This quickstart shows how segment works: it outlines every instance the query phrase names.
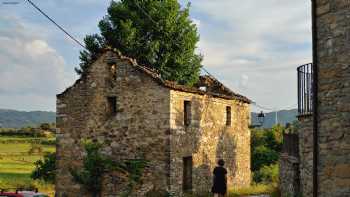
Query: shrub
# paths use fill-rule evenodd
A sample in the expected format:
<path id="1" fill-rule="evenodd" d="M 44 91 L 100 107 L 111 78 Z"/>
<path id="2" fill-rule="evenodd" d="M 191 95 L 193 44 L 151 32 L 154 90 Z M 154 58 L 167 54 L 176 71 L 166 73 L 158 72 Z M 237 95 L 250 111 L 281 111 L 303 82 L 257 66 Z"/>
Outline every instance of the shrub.
<path id="1" fill-rule="evenodd" d="M 35 180 L 42 180 L 46 182 L 52 183 L 55 181 L 56 169 L 56 154 L 54 153 L 47 153 L 44 157 L 44 159 L 43 160 L 39 160 L 34 163 L 35 164 L 35 168 L 33 172 L 31 174 L 31 178 Z"/>
<path id="2" fill-rule="evenodd" d="M 258 170 L 260 171 L 254 172 L 253 178 L 255 182 L 268 183 L 272 183 L 277 184 L 279 179 L 279 165 L 277 164 L 271 164 L 273 165 L 263 166 L 263 167 Z"/>
<path id="3" fill-rule="evenodd" d="M 101 154 L 100 150 L 103 146 L 99 143 L 94 143 L 90 141 L 84 141 L 84 147 L 87 155 L 83 159 L 83 165 L 80 170 L 70 169 L 70 173 L 71 173 L 75 181 L 80 184 L 89 192 L 95 197 L 99 195 L 101 191 L 102 187 L 102 178 L 105 172 L 116 170 L 122 172 L 127 173 L 129 178 L 129 187 L 127 192 L 124 196 L 129 196 L 133 188 L 134 184 L 138 182 L 142 176 L 143 170 L 146 166 L 147 162 L 143 160 L 129 160 L 121 162 L 116 162 L 109 158 L 108 156 Z"/>
<path id="4" fill-rule="evenodd" d="M 263 145 L 256 147 L 252 152 L 252 169 L 253 171 L 257 171 L 264 166 L 273 164 L 277 162 L 279 158 L 279 154 L 278 152 L 267 147 Z"/>

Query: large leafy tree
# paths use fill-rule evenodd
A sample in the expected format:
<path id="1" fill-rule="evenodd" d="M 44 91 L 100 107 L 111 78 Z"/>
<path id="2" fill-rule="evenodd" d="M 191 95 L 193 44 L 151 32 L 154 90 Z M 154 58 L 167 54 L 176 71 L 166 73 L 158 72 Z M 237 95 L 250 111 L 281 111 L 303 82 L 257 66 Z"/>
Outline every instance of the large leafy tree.
<path id="1" fill-rule="evenodd" d="M 80 67 L 75 70 L 80 74 L 84 73 L 90 64 L 96 59 L 103 48 L 110 46 L 118 49 L 125 55 L 137 59 L 138 63 L 155 69 L 160 73 L 162 78 L 168 80 L 176 81 L 181 84 L 185 84 L 190 85 L 196 82 L 200 73 L 202 56 L 195 53 L 196 45 L 199 40 L 196 26 L 191 20 L 189 16 L 189 4 L 184 8 L 175 0 L 122 0 L 117 2 L 112 1 L 108 9 L 108 14 L 99 23 L 100 34 L 87 35 L 84 40 L 87 50 L 81 51 L 80 58 L 81 60 Z"/>

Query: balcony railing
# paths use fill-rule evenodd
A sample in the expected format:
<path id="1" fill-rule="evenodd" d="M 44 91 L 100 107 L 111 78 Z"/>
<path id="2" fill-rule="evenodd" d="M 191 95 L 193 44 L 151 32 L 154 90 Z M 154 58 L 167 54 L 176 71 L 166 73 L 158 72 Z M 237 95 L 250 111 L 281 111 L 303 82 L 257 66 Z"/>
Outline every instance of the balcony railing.
<path id="1" fill-rule="evenodd" d="M 313 78 L 313 74 L 312 63 L 310 63 L 298 67 L 297 69 L 298 79 L 298 111 L 299 115 L 311 115 L 313 110 L 312 95 L 313 97 L 312 90 Z"/>

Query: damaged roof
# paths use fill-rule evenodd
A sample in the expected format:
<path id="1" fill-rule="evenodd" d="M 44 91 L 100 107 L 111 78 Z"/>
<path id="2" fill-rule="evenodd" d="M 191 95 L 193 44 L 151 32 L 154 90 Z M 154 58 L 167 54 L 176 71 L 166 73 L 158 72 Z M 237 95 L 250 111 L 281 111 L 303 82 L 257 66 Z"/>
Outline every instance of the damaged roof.
<path id="1" fill-rule="evenodd" d="M 108 51 L 112 51 L 116 54 L 119 59 L 128 61 L 131 65 L 154 79 L 161 85 L 170 89 L 186 92 L 212 96 L 227 99 L 233 99 L 241 101 L 247 103 L 252 103 L 252 101 L 246 97 L 242 95 L 238 94 L 234 92 L 228 88 L 215 78 L 211 76 L 207 75 L 201 76 L 200 77 L 198 82 L 192 86 L 181 85 L 176 82 L 162 79 L 160 74 L 155 70 L 138 64 L 135 59 L 130 58 L 122 55 L 117 49 L 106 48 L 104 53 Z M 56 96 L 64 94 L 69 88 L 62 93 Z M 81 80 L 82 79 L 78 79 L 77 82 Z M 109 61 L 114 61 L 110 59 Z"/>

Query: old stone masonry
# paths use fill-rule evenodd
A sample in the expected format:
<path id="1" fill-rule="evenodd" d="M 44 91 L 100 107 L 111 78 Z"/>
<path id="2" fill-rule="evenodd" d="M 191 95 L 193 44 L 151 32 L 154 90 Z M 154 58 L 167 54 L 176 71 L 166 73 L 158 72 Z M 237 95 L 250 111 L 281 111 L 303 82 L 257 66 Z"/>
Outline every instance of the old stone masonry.
<path id="1" fill-rule="evenodd" d="M 212 180 L 212 171 L 218 159 L 222 158 L 226 161 L 228 172 L 228 186 L 241 187 L 248 186 L 251 182 L 250 159 L 250 131 L 248 127 L 250 120 L 250 100 L 244 96 L 234 93 L 214 78 L 207 76 L 202 76 L 197 84 L 192 87 L 183 86 L 170 81 L 165 81 L 154 71 L 139 65 L 133 60 L 123 56 L 115 50 L 107 49 L 89 68 L 74 85 L 57 96 L 57 162 L 58 170 L 56 184 L 56 193 L 58 197 L 90 196 L 80 185 L 74 182 L 68 169 L 81 166 L 84 151 L 80 143 L 81 139 L 93 139 L 102 143 L 104 147 L 102 152 L 110 156 L 115 160 L 132 159 L 144 159 L 149 161 L 149 166 L 144 172 L 140 182 L 135 188 L 131 196 L 151 196 L 156 192 L 160 197 L 169 192 L 181 197 L 185 192 L 191 192 L 197 194 L 210 191 Z M 119 196 L 126 185 L 116 172 L 104 175 L 102 196 Z"/>

